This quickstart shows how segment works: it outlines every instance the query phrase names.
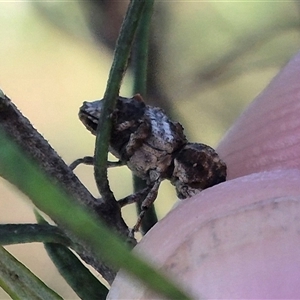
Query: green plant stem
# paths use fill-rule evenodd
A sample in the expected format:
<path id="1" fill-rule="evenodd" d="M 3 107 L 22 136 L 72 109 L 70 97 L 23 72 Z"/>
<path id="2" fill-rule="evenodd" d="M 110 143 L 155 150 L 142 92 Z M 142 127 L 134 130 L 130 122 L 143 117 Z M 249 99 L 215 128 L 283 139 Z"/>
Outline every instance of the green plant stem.
<path id="1" fill-rule="evenodd" d="M 46 250 L 48 255 L 52 261 L 55 265 L 59 272 L 69 285 L 79 297 L 80 299 L 84 300 L 88 300 L 93 299 L 102 300 L 106 299 L 108 293 L 108 289 L 103 285 L 77 257 L 73 252 L 66 247 L 62 245 L 54 243 L 45 243 L 44 246 Z"/>
<path id="2" fill-rule="evenodd" d="M 63 233 L 57 226 L 33 224 L 4 224 L 0 226 L 0 245 L 7 245 L 24 243 L 39 242 L 50 242 L 63 244 L 67 246 L 71 246 L 71 242 Z"/>
<path id="3" fill-rule="evenodd" d="M 46 299 L 53 300 L 58 299 L 62 299 L 59 295 L 49 288 L 38 278 L 29 270 L 1 246 L 0 247 L 0 286 L 9 294 L 12 299 L 28 299 L 35 300 Z"/>
<path id="4" fill-rule="evenodd" d="M 111 133 L 111 125 L 110 115 L 114 109 L 119 92 L 122 80 L 127 67 L 128 60 L 132 44 L 141 13 L 147 1 L 132 0 L 129 5 L 126 15 L 121 28 L 114 55 L 113 63 L 110 72 L 104 97 L 104 102 L 97 130 L 95 152 L 95 162 L 94 166 L 95 178 L 98 189 L 103 198 L 103 202 L 108 202 L 115 203 L 111 205 L 117 205 L 116 201 L 112 192 L 109 187 L 107 175 L 107 157 L 109 140 Z"/>
<path id="5" fill-rule="evenodd" d="M 58 220 L 61 225 L 75 235 L 83 244 L 88 246 L 97 259 L 102 260 L 117 268 L 123 268 L 154 290 L 163 295 L 172 299 L 190 299 L 187 295 L 181 291 L 166 278 L 154 270 L 150 265 L 131 253 L 120 237 L 116 236 L 112 231 L 107 228 L 103 221 L 97 220 L 96 216 L 81 205 L 77 205 L 75 201 L 65 192 L 52 183 L 46 175 L 24 155 L 16 145 L 0 130 L 0 139 L 1 143 L 0 152 L 0 175 L 16 186 L 28 196 L 39 209 L 47 214 L 54 220 Z"/>
<path id="6" fill-rule="evenodd" d="M 137 30 L 134 42 L 132 59 L 133 65 L 133 75 L 134 79 L 133 84 L 133 95 L 138 93 L 145 97 L 147 96 L 147 81 L 148 59 L 148 55 L 149 41 L 151 18 L 153 10 L 154 1 L 152 0 L 147 2 L 143 11 Z M 157 221 L 157 217 L 154 206 L 153 204 L 152 206 L 148 208 L 142 221 L 140 230 L 144 235 Z M 133 179 L 134 191 L 136 192 L 146 187 L 146 182 L 133 174 Z M 141 210 L 141 206 L 143 199 L 136 203 L 137 213 L 140 214 Z"/>
<path id="7" fill-rule="evenodd" d="M 57 268 L 59 272 L 62 276 L 75 292 L 81 300 L 88 300 L 93 299 L 102 300 L 106 299 L 108 293 L 108 289 L 92 274 L 88 268 L 83 265 L 83 264 L 71 250 L 67 247 L 61 244 L 50 242 L 45 242 L 44 246 L 50 258 Z M 48 225 L 45 219 L 35 210 L 35 215 L 37 220 L 39 224 L 44 225 Z"/>
<path id="8" fill-rule="evenodd" d="M 153 11 L 154 0 L 149 0 L 146 4 L 141 16 L 141 19 L 138 26 L 134 42 L 133 51 L 133 75 L 134 79 L 133 84 L 133 93 L 139 93 L 144 97 L 147 93 L 147 78 L 148 58 L 149 38 L 150 34 L 150 30 L 151 18 Z"/>

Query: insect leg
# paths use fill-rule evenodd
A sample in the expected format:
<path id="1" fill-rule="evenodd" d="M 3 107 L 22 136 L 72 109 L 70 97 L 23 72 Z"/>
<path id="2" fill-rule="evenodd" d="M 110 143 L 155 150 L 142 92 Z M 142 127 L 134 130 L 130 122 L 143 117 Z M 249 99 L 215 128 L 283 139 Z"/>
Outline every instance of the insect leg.
<path id="1" fill-rule="evenodd" d="M 90 156 L 86 156 L 84 157 L 76 160 L 68 166 L 71 168 L 69 169 L 74 170 L 78 165 L 82 164 L 89 165 L 94 165 L 94 157 Z M 120 161 L 115 161 L 113 162 L 109 161 L 107 162 L 107 166 L 108 168 L 112 167 L 116 167 L 125 165 L 126 163 L 119 160 Z"/>
<path id="2" fill-rule="evenodd" d="M 107 161 L 107 167 L 109 168 L 113 167 L 117 167 L 121 166 L 126 165 L 126 163 L 120 160 L 118 161 Z"/>
<path id="3" fill-rule="evenodd" d="M 160 177 L 154 184 L 151 188 L 147 196 L 143 202 L 141 206 L 141 211 L 139 215 L 136 223 L 132 229 L 130 235 L 132 236 L 135 234 L 133 233 L 138 231 L 141 224 L 143 218 L 147 210 L 154 202 L 157 197 L 159 187 L 162 180 Z"/>
<path id="4" fill-rule="evenodd" d="M 86 156 L 84 157 L 76 160 L 68 166 L 72 170 L 74 170 L 77 166 L 81 164 L 90 165 L 94 165 L 94 158 L 91 156 Z"/>
<path id="5" fill-rule="evenodd" d="M 119 206 L 122 207 L 127 205 L 130 204 L 138 202 L 140 199 L 144 199 L 149 193 L 152 187 L 150 186 L 149 186 L 133 194 L 119 200 L 118 201 Z"/>

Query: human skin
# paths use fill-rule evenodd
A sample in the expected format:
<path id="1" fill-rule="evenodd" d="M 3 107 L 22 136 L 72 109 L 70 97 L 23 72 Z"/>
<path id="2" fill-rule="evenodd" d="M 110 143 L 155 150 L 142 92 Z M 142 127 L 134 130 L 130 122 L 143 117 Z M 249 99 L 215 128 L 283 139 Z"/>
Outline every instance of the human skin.
<path id="1" fill-rule="evenodd" d="M 205 190 L 193 197 L 183 201 L 152 229 L 134 250 L 154 263 L 157 267 L 168 274 L 196 299 L 204 298 L 215 299 L 300 299 L 300 116 L 300 53 L 298 53 L 272 81 L 269 85 L 251 104 L 235 123 L 220 143 L 217 151 L 228 167 L 228 178 L 226 182 Z M 112 286 L 108 299 L 151 299 L 160 297 L 153 294 L 142 285 L 128 278 L 128 274 L 121 272 Z"/>

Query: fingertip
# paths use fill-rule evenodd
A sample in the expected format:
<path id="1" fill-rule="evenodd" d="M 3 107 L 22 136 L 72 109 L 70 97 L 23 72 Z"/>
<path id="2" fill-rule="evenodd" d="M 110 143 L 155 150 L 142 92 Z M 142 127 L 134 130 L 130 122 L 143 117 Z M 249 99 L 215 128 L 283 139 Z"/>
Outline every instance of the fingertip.
<path id="1" fill-rule="evenodd" d="M 300 74 L 300 51 L 279 73 L 271 82 L 268 86 L 249 106 L 233 125 L 218 146 L 217 150 L 222 159 L 227 163 L 228 169 L 228 178 L 230 179 L 256 172 L 279 169 L 300 168 L 300 92 L 300 86 L 299 82 Z"/>

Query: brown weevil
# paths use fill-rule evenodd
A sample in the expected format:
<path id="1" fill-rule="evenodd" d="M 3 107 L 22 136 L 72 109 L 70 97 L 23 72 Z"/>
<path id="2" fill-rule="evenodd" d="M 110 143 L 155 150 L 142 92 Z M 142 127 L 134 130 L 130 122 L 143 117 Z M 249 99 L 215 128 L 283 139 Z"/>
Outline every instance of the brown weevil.
<path id="1" fill-rule="evenodd" d="M 109 150 L 119 161 L 116 165 L 126 165 L 137 176 L 145 180 L 148 188 L 139 195 L 144 197 L 141 207 L 141 212 L 132 232 L 138 231 L 141 221 L 147 209 L 156 199 L 160 183 L 165 179 L 169 180 L 175 186 L 177 194 L 180 199 L 188 198 L 209 187 L 213 186 L 226 180 L 226 165 L 219 157 L 213 148 L 201 143 L 189 143 L 185 135 L 183 127 L 180 123 L 172 121 L 161 108 L 146 105 L 140 95 L 136 95 L 131 98 L 118 97 L 114 111 L 111 115 L 112 121 L 112 130 L 110 139 Z M 92 102 L 84 102 L 79 112 L 79 118 L 89 131 L 95 136 L 103 100 L 97 100 Z M 132 202 L 138 198 L 129 196 L 118 202 L 122 206 Z M 78 161 L 92 163 L 92 158 Z M 73 169 L 78 163 L 72 164 Z"/>

